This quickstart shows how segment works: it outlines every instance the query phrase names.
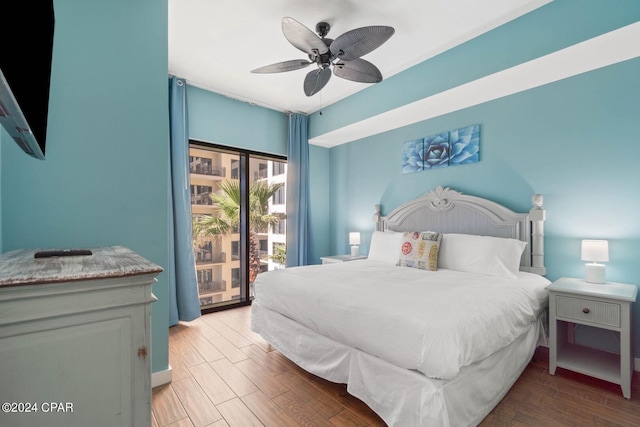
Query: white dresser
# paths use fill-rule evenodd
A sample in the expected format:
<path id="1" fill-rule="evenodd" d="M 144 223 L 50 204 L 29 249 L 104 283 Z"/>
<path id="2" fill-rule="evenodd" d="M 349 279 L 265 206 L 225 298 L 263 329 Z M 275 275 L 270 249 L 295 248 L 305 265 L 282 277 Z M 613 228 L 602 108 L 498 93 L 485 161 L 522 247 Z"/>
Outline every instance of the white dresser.
<path id="1" fill-rule="evenodd" d="M 151 372 L 150 363 L 150 326 L 151 304 L 156 299 L 152 292 L 152 284 L 163 269 L 123 246 L 90 248 L 91 254 L 38 254 L 33 250 L 17 250 L 0 255 L 0 405 L 0 425 L 16 427 L 22 426 L 107 427 L 123 426 L 150 427 Z"/>

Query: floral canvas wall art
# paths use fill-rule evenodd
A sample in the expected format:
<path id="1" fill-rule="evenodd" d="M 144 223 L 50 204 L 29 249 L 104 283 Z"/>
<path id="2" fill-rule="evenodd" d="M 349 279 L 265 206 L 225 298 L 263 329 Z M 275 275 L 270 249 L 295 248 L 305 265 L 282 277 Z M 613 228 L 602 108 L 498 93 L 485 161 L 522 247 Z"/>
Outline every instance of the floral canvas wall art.
<path id="1" fill-rule="evenodd" d="M 424 139 L 415 139 L 417 140 L 408 141 L 403 144 L 402 155 L 402 174 L 417 172 L 424 169 Z"/>
<path id="2" fill-rule="evenodd" d="M 449 132 L 445 132 L 437 134 L 425 138 L 424 147 L 424 169 L 432 169 L 449 166 Z"/>
<path id="3" fill-rule="evenodd" d="M 474 125 L 454 130 L 449 133 L 450 153 L 450 164 L 453 166 L 473 163 L 477 163 L 479 160 L 479 139 L 480 133 L 479 131 L 480 125 Z"/>
<path id="4" fill-rule="evenodd" d="M 441 132 L 427 137 L 404 142 L 402 149 L 402 174 L 412 173 L 424 170 L 475 163 L 479 162 L 480 136 L 480 125 L 477 124 L 445 132 Z"/>

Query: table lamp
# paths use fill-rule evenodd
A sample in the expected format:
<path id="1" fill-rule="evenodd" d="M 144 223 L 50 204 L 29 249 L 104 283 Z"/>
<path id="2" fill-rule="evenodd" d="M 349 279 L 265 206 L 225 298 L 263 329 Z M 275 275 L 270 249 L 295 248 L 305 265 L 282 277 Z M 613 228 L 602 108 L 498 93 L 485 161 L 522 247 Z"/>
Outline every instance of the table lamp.
<path id="1" fill-rule="evenodd" d="M 349 243 L 351 246 L 351 256 L 355 257 L 360 255 L 359 254 L 360 234 L 359 232 L 350 232 L 349 235 Z"/>
<path id="2" fill-rule="evenodd" d="M 605 283 L 605 265 L 597 262 L 605 262 L 609 261 L 608 244 L 608 240 L 582 240 L 581 253 L 581 260 L 590 262 L 585 265 L 585 281 L 593 283 Z"/>

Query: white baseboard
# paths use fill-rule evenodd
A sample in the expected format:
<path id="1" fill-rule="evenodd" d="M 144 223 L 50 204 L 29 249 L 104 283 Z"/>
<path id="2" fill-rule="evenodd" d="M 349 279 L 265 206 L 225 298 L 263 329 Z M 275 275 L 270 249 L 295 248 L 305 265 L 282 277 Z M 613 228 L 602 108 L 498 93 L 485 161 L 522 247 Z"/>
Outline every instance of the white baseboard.
<path id="1" fill-rule="evenodd" d="M 168 369 L 161 371 L 152 373 L 152 388 L 166 384 L 171 383 L 172 379 L 172 369 L 169 364 Z"/>

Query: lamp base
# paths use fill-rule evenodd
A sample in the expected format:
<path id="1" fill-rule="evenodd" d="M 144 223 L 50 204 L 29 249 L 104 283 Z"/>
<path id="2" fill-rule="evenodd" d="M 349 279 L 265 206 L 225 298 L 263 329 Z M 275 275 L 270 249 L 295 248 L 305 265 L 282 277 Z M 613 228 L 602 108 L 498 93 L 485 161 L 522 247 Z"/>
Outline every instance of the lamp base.
<path id="1" fill-rule="evenodd" d="M 585 281 L 592 283 L 602 284 L 606 283 L 605 276 L 605 265 L 601 264 L 593 263 L 589 263 L 585 265 Z"/>
<path id="2" fill-rule="evenodd" d="M 352 257 L 356 257 L 359 256 L 359 246 L 355 245 L 353 246 L 351 246 L 351 255 Z"/>

